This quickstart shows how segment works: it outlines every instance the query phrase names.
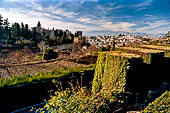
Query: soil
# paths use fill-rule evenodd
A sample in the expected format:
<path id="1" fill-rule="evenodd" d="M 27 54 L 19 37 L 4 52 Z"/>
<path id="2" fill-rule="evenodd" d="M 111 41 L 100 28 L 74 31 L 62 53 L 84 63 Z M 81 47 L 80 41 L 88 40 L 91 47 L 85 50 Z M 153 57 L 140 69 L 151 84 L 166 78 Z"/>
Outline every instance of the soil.
<path id="1" fill-rule="evenodd" d="M 1 56 L 0 61 L 0 78 L 9 77 L 12 75 L 13 76 L 27 74 L 34 74 L 38 72 L 48 72 L 56 69 L 60 69 L 78 67 L 85 66 L 82 64 L 80 64 L 63 59 L 64 60 L 54 60 L 56 59 L 49 61 L 45 61 L 37 57 L 39 56 L 38 52 L 33 51 L 25 52 L 23 52 L 27 50 L 16 50 L 18 51 L 13 51 L 9 53 L 8 53 L 7 57 L 5 57 Z M 4 65 L 8 67 L 6 68 L 10 71 L 9 72 L 4 68 Z M 9 73 L 10 72 L 10 75 Z"/>

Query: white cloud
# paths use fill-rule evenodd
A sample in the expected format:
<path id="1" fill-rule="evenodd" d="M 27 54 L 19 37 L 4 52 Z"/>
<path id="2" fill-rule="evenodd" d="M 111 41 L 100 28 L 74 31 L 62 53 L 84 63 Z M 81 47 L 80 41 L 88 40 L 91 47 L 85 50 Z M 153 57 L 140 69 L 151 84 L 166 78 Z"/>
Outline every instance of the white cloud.
<path id="1" fill-rule="evenodd" d="M 55 20 L 48 17 L 49 15 L 51 18 L 51 15 L 46 13 L 45 14 L 43 13 L 33 11 L 29 11 L 13 8 L 9 10 L 8 10 L 1 8 L 0 7 L 0 11 L 3 17 L 5 18 L 9 18 L 10 23 L 14 23 L 15 22 L 19 23 L 24 22 L 24 24 L 29 24 L 30 27 L 32 27 L 36 26 L 37 22 L 40 21 L 43 27 L 44 26 L 46 28 L 52 28 L 67 29 L 74 31 L 79 30 L 88 30 L 88 27 L 84 25 L 70 22 L 64 22 L 61 20 Z M 55 16 L 53 16 L 57 18 L 59 17 Z"/>
<path id="2" fill-rule="evenodd" d="M 146 0 L 146 1 L 135 5 L 135 7 L 143 7 L 150 6 L 153 1 L 154 0 Z"/>
<path id="3" fill-rule="evenodd" d="M 146 26 L 136 29 L 136 32 L 142 32 L 146 33 L 155 34 L 166 33 L 170 28 L 169 24 L 170 26 L 170 21 L 166 20 L 156 20 L 158 21 L 148 22 L 144 23 L 147 24 Z"/>
<path id="4" fill-rule="evenodd" d="M 58 3 L 54 6 L 43 7 L 41 4 L 37 3 L 37 0 L 23 0 L 30 3 L 25 5 L 26 9 L 24 8 L 7 8 L 9 9 L 0 8 L 0 12 L 4 18 L 9 18 L 10 23 L 18 22 L 19 23 L 24 22 L 25 24 L 29 24 L 30 27 L 36 26 L 37 22 L 41 21 L 42 26 L 46 28 L 52 28 L 54 27 L 60 29 L 68 29 L 74 31 L 80 30 L 85 31 L 94 31 L 101 30 L 118 31 L 137 32 L 152 33 L 150 34 L 161 33 L 165 33 L 170 27 L 166 25 L 170 25 L 170 21 L 164 20 L 155 21 L 151 22 L 145 22 L 146 26 L 138 28 L 133 28 L 137 26 L 136 21 L 136 23 L 124 22 L 120 22 L 114 23 L 105 16 L 104 17 L 106 18 L 98 18 L 94 15 L 90 16 L 88 15 L 84 15 L 84 17 L 79 17 L 79 13 L 78 13 L 71 11 L 67 11 L 63 8 L 59 8 Z M 153 0 L 149 0 L 149 1 L 142 4 L 138 4 L 136 7 L 139 11 L 141 7 L 149 6 Z M 114 6 L 116 7 L 106 8 L 106 13 L 108 12 L 107 11 L 115 9 L 115 10 L 120 8 L 123 6 Z M 129 18 L 132 16 L 124 16 L 120 17 L 113 17 L 110 19 L 115 18 Z M 71 21 L 75 21 L 78 23 L 70 22 L 62 19 L 66 17 Z M 22 0 L 7 0 L 13 2 L 22 1 Z M 144 15 L 148 17 L 152 17 L 154 15 Z M 103 7 L 97 7 L 102 9 Z M 27 9 L 29 6 L 30 10 Z M 86 1 L 84 0 L 83 0 L 81 1 Z"/>
<path id="5" fill-rule="evenodd" d="M 139 11 L 147 9 L 152 3 L 154 0 L 147 0 L 144 2 L 133 5 L 132 5 L 129 7 L 136 8 L 136 11 Z"/>
<path id="6" fill-rule="evenodd" d="M 90 18 L 84 17 L 86 18 L 80 17 L 82 18 L 77 18 L 74 20 L 84 23 L 92 23 L 94 21 Z"/>
<path id="7" fill-rule="evenodd" d="M 132 32 L 132 30 L 134 29 L 130 28 L 137 25 L 133 23 L 123 22 L 113 24 L 112 22 L 110 22 L 106 23 L 104 26 L 103 24 L 104 29 L 114 31 L 121 31 Z"/>
<path id="8" fill-rule="evenodd" d="M 49 6 L 49 7 L 44 9 L 44 11 L 51 12 L 49 13 L 56 14 L 62 16 L 64 16 L 68 18 L 72 18 L 77 15 L 79 14 L 74 12 L 68 12 L 63 10 L 65 9 L 54 7 L 56 6 Z"/>

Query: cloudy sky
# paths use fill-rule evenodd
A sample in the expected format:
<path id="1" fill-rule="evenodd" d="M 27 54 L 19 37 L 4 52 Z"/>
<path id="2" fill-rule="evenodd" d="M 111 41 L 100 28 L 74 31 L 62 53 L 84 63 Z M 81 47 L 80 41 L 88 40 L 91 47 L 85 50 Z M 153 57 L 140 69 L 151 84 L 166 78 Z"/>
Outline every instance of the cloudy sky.
<path id="1" fill-rule="evenodd" d="M 60 29 L 68 29 L 74 32 L 74 31 L 81 30 L 85 32 L 85 33 L 93 31 L 98 31 L 96 32 L 105 31 L 118 31 L 135 32 L 139 32 L 153 34 L 167 33 L 170 29 L 170 0 L 0 0 L 0 14 L 5 18 L 9 18 L 10 23 L 16 22 L 20 23 L 23 22 L 31 27 L 37 26 L 36 25 L 39 20 L 44 28 L 52 28 L 52 27 Z"/>

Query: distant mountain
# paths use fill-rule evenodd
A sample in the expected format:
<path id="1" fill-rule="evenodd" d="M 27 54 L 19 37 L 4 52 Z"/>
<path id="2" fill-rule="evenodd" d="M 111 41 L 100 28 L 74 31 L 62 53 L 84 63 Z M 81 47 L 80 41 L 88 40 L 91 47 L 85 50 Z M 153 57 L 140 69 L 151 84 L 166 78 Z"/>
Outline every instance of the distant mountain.
<path id="1" fill-rule="evenodd" d="M 120 34 L 129 35 L 134 35 L 145 36 L 158 37 L 166 35 L 162 33 L 163 34 L 150 34 L 139 32 L 131 32 L 117 31 L 113 31 L 103 30 L 101 31 L 96 31 L 84 32 L 84 35 L 88 35 L 86 36 L 91 35 L 89 36 L 94 35 L 116 35 L 116 36 Z"/>

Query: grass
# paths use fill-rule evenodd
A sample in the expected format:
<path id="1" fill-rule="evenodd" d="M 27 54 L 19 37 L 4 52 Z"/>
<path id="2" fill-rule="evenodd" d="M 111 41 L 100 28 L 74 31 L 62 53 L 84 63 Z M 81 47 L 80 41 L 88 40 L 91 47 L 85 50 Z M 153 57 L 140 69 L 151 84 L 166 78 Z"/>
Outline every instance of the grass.
<path id="1" fill-rule="evenodd" d="M 54 70 L 50 72 L 39 72 L 33 75 L 28 74 L 17 76 L 15 76 L 11 78 L 0 78 L 0 87 L 11 86 L 15 85 L 19 85 L 27 83 L 38 82 L 42 80 L 46 80 L 47 79 L 60 77 L 74 72 L 82 72 L 90 70 L 94 70 L 95 66 L 96 65 L 92 64 L 87 66 L 75 68 L 69 68 L 57 70 Z"/>

